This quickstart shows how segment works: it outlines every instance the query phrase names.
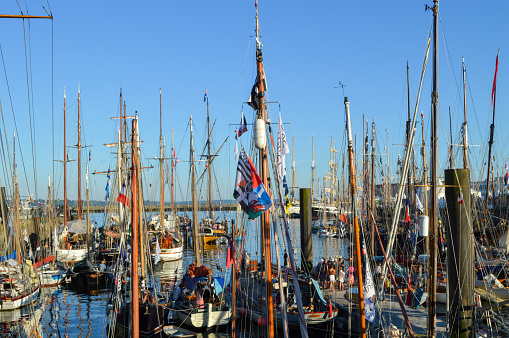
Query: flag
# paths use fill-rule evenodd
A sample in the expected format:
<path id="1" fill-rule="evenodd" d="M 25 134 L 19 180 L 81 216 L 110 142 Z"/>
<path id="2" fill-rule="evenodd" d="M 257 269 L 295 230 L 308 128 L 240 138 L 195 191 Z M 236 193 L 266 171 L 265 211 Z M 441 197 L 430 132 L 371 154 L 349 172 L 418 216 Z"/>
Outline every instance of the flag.
<path id="1" fill-rule="evenodd" d="M 406 213 L 404 222 L 410 224 L 411 224 L 411 220 L 409 212 L 409 207 L 407 204 L 406 209 Z"/>
<path id="2" fill-rule="evenodd" d="M 241 121 L 238 130 L 238 137 L 240 137 L 243 133 L 247 132 L 247 125 L 245 117 L 242 111 Z"/>
<path id="3" fill-rule="evenodd" d="M 416 194 L 416 208 L 420 210 L 422 212 L 424 212 L 424 207 L 421 201 L 420 200 L 419 196 L 420 195 Z"/>
<path id="4" fill-rule="evenodd" d="M 160 260 L 161 251 L 159 243 L 159 239 L 157 239 L 156 242 L 155 255 L 154 260 L 154 264 L 157 264 Z"/>
<path id="5" fill-rule="evenodd" d="M 508 185 L 509 179 L 509 175 L 508 166 L 506 163 L 505 168 L 506 172 L 504 176 L 504 181 L 505 185 Z"/>
<path id="6" fill-rule="evenodd" d="M 281 117 L 279 113 L 278 137 L 277 142 L 277 173 L 280 181 L 283 185 L 284 189 L 284 194 L 287 195 L 288 193 L 288 186 L 286 180 L 286 169 L 285 154 L 289 153 L 289 149 L 285 133 L 284 128 Z"/>
<path id="7" fill-rule="evenodd" d="M 228 242 L 228 248 L 226 262 L 226 268 L 228 269 L 233 265 L 234 261 L 235 248 L 234 248 L 232 239 L 229 239 Z"/>
<path id="8" fill-rule="evenodd" d="M 347 223 L 347 220 L 346 215 L 345 215 L 341 213 L 339 217 L 339 220 L 343 222 L 343 223 Z"/>
<path id="9" fill-rule="evenodd" d="M 235 159 L 238 163 L 239 157 L 238 148 L 237 139 L 236 141 L 234 151 L 235 157 Z"/>
<path id="10" fill-rule="evenodd" d="M 124 205 L 129 206 L 129 200 L 127 196 L 127 194 L 125 182 L 124 181 L 118 197 L 116 200 L 117 201 Z"/>
<path id="11" fill-rule="evenodd" d="M 458 197 L 458 202 L 459 204 L 463 204 L 464 203 L 462 191 L 460 189 L 460 193 Z"/>
<path id="12" fill-rule="evenodd" d="M 89 150 L 89 163 L 91 160 L 91 150 Z"/>
<path id="13" fill-rule="evenodd" d="M 497 79 L 498 65 L 499 64 L 498 59 L 498 55 L 497 53 L 496 62 L 496 67 L 495 72 L 492 89 L 491 102 L 492 106 L 494 101 L 496 90 L 496 83 Z"/>
<path id="14" fill-rule="evenodd" d="M 13 236 L 14 234 L 14 229 L 13 227 L 12 214 L 9 218 L 8 226 L 10 230 L 10 235 Z"/>
<path id="15" fill-rule="evenodd" d="M 174 161 L 173 166 L 176 167 L 177 162 L 176 153 L 175 149 L 173 149 L 173 157 Z"/>
<path id="16" fill-rule="evenodd" d="M 110 169 L 109 167 L 107 174 L 107 182 L 106 189 L 105 187 L 106 193 L 105 200 L 108 200 L 110 195 L 110 188 L 109 190 L 111 180 L 110 173 Z"/>
<path id="17" fill-rule="evenodd" d="M 287 194 L 286 198 L 285 209 L 286 214 L 289 215 L 289 210 L 292 205 L 290 200 Z"/>
<path id="18" fill-rule="evenodd" d="M 206 88 L 204 96 L 204 102 L 206 102 L 207 98 L 207 88 Z"/>
<path id="19" fill-rule="evenodd" d="M 58 238 L 56 228 L 54 229 L 53 238 L 53 242 L 54 250 L 56 251 L 58 248 Z"/>
<path id="20" fill-rule="evenodd" d="M 235 187 L 233 197 L 238 201 L 242 208 L 248 215 L 251 220 L 255 219 L 270 208 L 272 204 L 271 200 L 251 160 L 250 160 L 243 147 L 241 147 L 237 170 Z"/>
<path id="21" fill-rule="evenodd" d="M 423 115 L 423 111 L 421 111 L 421 118 L 422 120 L 424 116 Z"/>

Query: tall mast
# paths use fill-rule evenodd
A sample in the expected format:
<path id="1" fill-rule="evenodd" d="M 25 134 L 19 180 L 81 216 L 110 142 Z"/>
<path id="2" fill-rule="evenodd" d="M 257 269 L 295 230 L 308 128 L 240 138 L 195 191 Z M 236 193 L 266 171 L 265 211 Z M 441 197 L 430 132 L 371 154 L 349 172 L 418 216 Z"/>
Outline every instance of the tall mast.
<path id="1" fill-rule="evenodd" d="M 81 107 L 80 90 L 78 85 L 78 140 L 77 144 L 78 156 L 78 219 L 82 220 L 82 209 L 81 188 L 81 114 L 80 109 Z"/>
<path id="2" fill-rule="evenodd" d="M 430 271 L 429 276 L 431 276 L 429 289 L 428 324 L 428 337 L 435 337 L 436 315 L 436 294 L 437 250 L 438 216 L 437 186 L 438 138 L 438 50 L 438 0 L 434 0 L 434 5 L 432 9 L 434 21 L 433 36 L 434 42 L 433 65 L 433 79 L 432 106 L 432 114 L 431 165 L 431 211 L 432 218 L 430 224 Z"/>
<path id="3" fill-rule="evenodd" d="M 449 108 L 449 113 L 450 131 L 450 140 L 449 153 L 449 157 L 450 169 L 453 169 L 455 165 L 454 166 L 453 149 L 453 144 L 452 127 L 452 123 L 450 105 Z"/>
<path id="4" fill-rule="evenodd" d="M 160 219 L 161 229 L 164 230 L 164 154 L 164 143 L 162 131 L 162 99 L 161 88 L 160 90 L 160 154 L 159 158 L 160 170 Z"/>
<path id="5" fill-rule="evenodd" d="M 314 195 L 314 184 L 315 176 L 314 178 L 315 172 L 314 153 L 314 134 L 312 137 L 312 162 L 311 169 L 312 173 L 311 192 L 311 199 L 312 199 L 311 203 L 313 203 Z"/>
<path id="6" fill-rule="evenodd" d="M 174 168 L 175 164 L 174 147 L 174 131 L 172 128 L 172 146 L 171 153 L 172 155 L 171 160 L 171 206 L 172 214 L 175 214 L 174 201 Z"/>
<path id="7" fill-rule="evenodd" d="M 192 116 L 190 116 L 190 141 L 191 163 L 191 182 L 192 200 L 193 212 L 192 217 L 192 221 L 193 243 L 195 256 L 196 266 L 201 266 L 200 246 L 201 242 L 198 236 L 198 230 L 197 205 L 196 195 L 195 178 L 194 150 L 193 139 L 193 127 Z"/>
<path id="8" fill-rule="evenodd" d="M 351 198 L 353 217 L 354 215 L 354 228 L 355 250 L 355 271 L 358 283 L 359 313 L 359 327 L 360 337 L 365 338 L 366 336 L 366 331 L 364 307 L 364 295 L 362 275 L 361 256 L 360 230 L 358 221 L 356 199 L 357 199 L 356 182 L 354 167 L 354 162 L 353 145 L 351 128 L 349 104 L 347 96 L 344 99 L 346 119 L 346 123 L 348 140 L 349 173 L 350 179 Z"/>
<path id="9" fill-rule="evenodd" d="M 468 149 L 468 134 L 467 121 L 466 100 L 466 88 L 465 84 L 466 80 L 465 81 L 466 75 L 466 71 L 464 58 L 462 58 L 463 78 L 463 95 L 464 113 L 463 134 L 463 167 L 464 169 L 468 169 L 468 157 L 467 153 Z"/>
<path id="10" fill-rule="evenodd" d="M 66 131 L 66 100 L 65 87 L 64 89 L 64 121 L 63 125 L 64 135 L 64 157 L 63 161 L 64 165 L 64 227 L 67 228 L 67 213 L 68 208 L 67 191 L 67 164 L 68 158 L 67 160 Z"/>
<path id="11" fill-rule="evenodd" d="M 424 125 L 424 120 L 423 115 L 421 115 L 422 137 L 422 147 L 423 169 L 423 183 L 422 183 L 424 194 L 424 215 L 428 217 L 428 203 L 427 182 L 428 182 L 427 177 L 427 168 L 426 159 L 425 146 Z M 429 254 L 429 236 L 425 236 L 425 248 L 426 254 Z"/>
<path id="12" fill-rule="evenodd" d="M 132 123 L 132 169 L 131 167 L 132 175 L 132 185 L 131 183 L 132 191 L 132 217 L 131 221 L 132 227 L 132 235 L 131 239 L 132 245 L 131 257 L 132 267 L 138 267 L 138 197 L 138 177 L 139 171 L 137 155 L 138 155 L 137 130 L 137 115 Z M 139 286 L 138 269 L 134 268 L 131 271 L 131 313 L 132 333 L 132 337 L 135 338 L 139 337 Z"/>
<path id="13" fill-rule="evenodd" d="M 90 228 L 89 201 L 89 180 L 88 161 L 86 164 L 86 188 L 87 208 L 87 225 L 86 242 L 87 258 L 90 259 L 89 253 L 90 241 Z"/>
<path id="14" fill-rule="evenodd" d="M 409 71 L 408 60 L 407 63 L 407 100 L 408 114 L 408 118 L 406 128 L 407 133 L 406 136 L 406 141 L 407 147 L 408 147 L 410 135 L 411 123 L 411 118 L 410 113 L 411 115 L 410 99 L 409 78 Z M 412 192 L 411 177 L 411 173 L 412 172 L 408 171 L 407 182 L 407 187 L 408 185 L 407 191 L 408 193 L 407 198 L 411 200 L 411 204 L 409 208 L 410 209 L 409 213 L 412 214 L 413 196 Z"/>
<path id="15" fill-rule="evenodd" d="M 370 217 L 371 223 L 371 248 L 373 256 L 376 254 L 374 238 L 375 238 L 375 222 L 374 218 L 376 213 L 374 202 L 375 190 L 375 134 L 375 121 L 373 118 L 372 129 L 372 142 L 371 175 L 371 199 L 370 204 L 373 217 Z"/>
<path id="16" fill-rule="evenodd" d="M 212 186 L 211 165 L 212 163 L 211 152 L 210 127 L 209 108 L 208 95 L 207 97 L 207 161 L 208 183 L 208 203 L 209 213 L 209 217 L 211 220 L 213 216 L 212 213 Z"/>
<path id="17" fill-rule="evenodd" d="M 292 135 L 292 191 L 291 196 L 292 194 L 292 201 L 290 202 L 294 203 L 295 201 L 295 192 L 294 194 L 295 186 L 295 162 L 294 158 L 295 146 L 295 137 L 296 136 Z"/>
<path id="18" fill-rule="evenodd" d="M 487 169 L 486 192 L 486 212 L 488 211 L 489 197 L 489 183 L 490 179 L 491 161 L 492 146 L 493 142 L 494 126 L 495 113 L 496 93 L 496 82 L 498 67 L 498 55 L 497 53 L 496 63 L 496 67 L 494 80 L 492 92 L 493 117 L 492 123 L 490 126 L 490 138 L 489 143 L 488 164 Z"/>
<path id="19" fill-rule="evenodd" d="M 264 126 L 262 131 L 260 126 L 258 132 L 264 133 L 265 144 L 256 144 L 259 151 L 260 167 L 261 179 L 264 186 L 269 188 L 268 181 L 268 167 L 267 158 L 265 120 L 265 114 L 266 106 L 264 93 L 265 89 L 264 83 L 265 81 L 263 66 L 262 49 L 262 45 L 259 39 L 258 1 L 259 0 L 255 0 L 256 16 L 256 53 L 258 88 L 259 108 L 257 112 L 257 129 L 259 124 Z M 270 338 L 274 337 L 273 309 L 272 284 L 271 250 L 270 241 L 269 209 L 261 217 L 261 223 L 264 245 L 265 261 L 266 293 L 267 315 L 268 324 L 267 327 L 267 336 Z"/>
<path id="20" fill-rule="evenodd" d="M 118 188 L 120 192 L 123 184 L 122 166 L 123 154 L 123 138 L 122 140 L 123 132 L 123 125 L 125 121 L 123 118 L 122 107 L 122 89 L 120 89 L 120 127 L 118 134 L 117 162 L 118 178 Z M 121 224 L 123 224 L 124 218 L 125 217 L 124 212 L 124 205 L 119 202 L 119 212 Z"/>

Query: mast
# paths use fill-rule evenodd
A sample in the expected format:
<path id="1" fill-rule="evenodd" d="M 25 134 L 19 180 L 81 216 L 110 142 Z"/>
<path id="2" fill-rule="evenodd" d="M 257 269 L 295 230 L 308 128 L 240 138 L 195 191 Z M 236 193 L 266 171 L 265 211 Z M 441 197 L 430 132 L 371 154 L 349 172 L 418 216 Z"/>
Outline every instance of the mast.
<path id="1" fill-rule="evenodd" d="M 16 229 L 18 234 L 15 238 L 15 242 L 17 249 L 16 249 L 18 265 L 21 266 L 22 262 L 22 255 L 21 244 L 19 239 L 20 235 L 19 224 L 19 196 L 17 178 L 16 162 L 15 160 L 16 158 L 15 153 L 16 134 L 17 133 L 13 132 L 13 196 L 15 203 L 15 219 Z"/>
<path id="2" fill-rule="evenodd" d="M 453 149 L 453 144 L 452 127 L 452 123 L 450 105 L 449 108 L 449 113 L 450 131 L 450 140 L 449 155 L 449 159 L 450 169 L 453 169 L 455 165 L 454 166 Z"/>
<path id="3" fill-rule="evenodd" d="M 193 243 L 195 256 L 196 266 L 201 266 L 201 259 L 200 252 L 201 242 L 198 236 L 198 230 L 197 207 L 196 193 L 195 180 L 195 171 L 194 156 L 193 133 L 193 127 L 192 116 L 190 116 L 190 141 L 191 163 L 191 180 L 192 202 L 193 210 L 192 219 Z"/>
<path id="4" fill-rule="evenodd" d="M 494 81 L 492 91 L 493 118 L 492 123 L 490 126 L 490 138 L 489 143 L 488 164 L 487 168 L 486 193 L 486 212 L 488 212 L 489 196 L 489 185 L 490 179 L 491 161 L 491 157 L 493 141 L 494 127 L 495 112 L 496 94 L 496 82 L 498 67 L 498 55 L 497 53 L 496 63 L 496 67 Z"/>
<path id="5" fill-rule="evenodd" d="M 373 256 L 376 254 L 374 238 L 375 238 L 375 221 L 374 217 L 376 212 L 374 203 L 375 189 L 375 132 L 375 121 L 373 118 L 372 129 L 372 152 L 371 165 L 371 196 L 370 207 L 373 217 L 370 217 L 371 223 L 371 248 Z"/>
<path id="6" fill-rule="evenodd" d="M 433 65 L 433 79 L 432 106 L 432 114 L 431 163 L 431 200 L 431 212 L 432 218 L 430 224 L 430 271 L 429 276 L 431 276 L 430 283 L 428 291 L 429 295 L 428 318 L 428 337 L 435 337 L 436 315 L 436 291 L 437 255 L 438 216 L 437 185 L 438 139 L 438 0 L 434 0 L 434 5 L 432 9 L 434 22 L 433 35 L 434 42 Z"/>
<path id="7" fill-rule="evenodd" d="M 291 196 L 292 194 L 292 199 L 291 203 L 293 204 L 295 201 L 295 196 L 294 192 L 295 186 L 295 162 L 294 158 L 295 146 L 295 137 L 296 136 L 292 135 L 292 191 Z"/>
<path id="8" fill-rule="evenodd" d="M 89 206 L 89 178 L 88 163 L 86 163 L 86 188 L 87 208 L 87 225 L 86 242 L 87 258 L 90 259 L 89 253 L 90 239 L 90 224 L 89 219 L 90 221 Z"/>
<path id="9" fill-rule="evenodd" d="M 462 58 L 463 80 L 463 97 L 464 113 L 463 134 L 463 167 L 464 169 L 468 169 L 468 157 L 467 153 L 468 149 L 468 134 L 467 121 L 466 100 L 466 88 L 465 84 L 466 72 L 464 57 Z"/>
<path id="10" fill-rule="evenodd" d="M 268 181 L 268 170 L 266 142 L 267 139 L 265 126 L 266 122 L 265 110 L 266 110 L 264 93 L 265 89 L 264 83 L 265 79 L 263 67 L 262 49 L 262 45 L 259 39 L 258 0 L 255 0 L 256 16 L 256 52 L 258 97 L 260 101 L 257 113 L 256 130 L 261 133 L 260 137 L 266 141 L 255 144 L 259 151 L 261 180 L 265 187 L 269 188 Z M 273 309 L 272 284 L 271 250 L 270 239 L 269 209 L 261 217 L 261 225 L 264 245 L 265 261 L 266 294 L 267 314 L 267 336 L 270 338 L 274 337 Z"/>
<path id="11" fill-rule="evenodd" d="M 159 158 L 160 172 L 160 219 L 161 229 L 165 230 L 164 229 L 164 154 L 164 143 L 162 131 L 162 100 L 161 87 L 160 89 L 160 154 Z"/>
<path id="12" fill-rule="evenodd" d="M 82 209 L 81 188 L 81 114 L 81 108 L 80 90 L 78 85 L 78 140 L 77 144 L 78 156 L 78 219 L 82 220 Z"/>
<path id="13" fill-rule="evenodd" d="M 424 198 L 424 215 L 428 217 L 428 204 L 427 183 L 427 168 L 426 159 L 425 146 L 424 125 L 424 120 L 423 115 L 421 115 L 422 137 L 422 147 L 423 169 L 423 181 L 422 186 L 423 184 Z M 426 254 L 429 254 L 429 236 L 425 236 L 425 248 Z"/>
<path id="14" fill-rule="evenodd" d="M 132 166 L 131 170 L 132 174 L 132 180 L 131 184 L 132 190 L 132 217 L 131 221 L 132 227 L 132 235 L 131 239 L 132 245 L 131 257 L 132 267 L 138 267 L 138 190 L 138 176 L 139 172 L 137 154 L 138 156 L 137 129 L 137 125 L 138 117 L 137 114 L 132 123 Z M 139 289 L 138 268 L 131 268 L 131 314 L 132 336 L 134 338 L 139 337 Z"/>
<path id="15" fill-rule="evenodd" d="M 314 180 L 315 180 L 314 176 L 315 172 L 314 153 L 314 134 L 312 137 L 312 159 L 311 170 L 312 174 L 311 191 L 311 200 L 312 198 L 311 204 L 313 203 L 314 195 Z"/>
<path id="16" fill-rule="evenodd" d="M 212 189 L 211 184 L 212 186 L 211 166 L 212 160 L 211 155 L 211 151 L 210 146 L 211 148 L 210 133 L 210 127 L 209 108 L 208 95 L 207 97 L 207 137 L 207 162 L 208 184 L 208 201 L 209 217 L 212 221 L 213 216 L 212 211 Z"/>
<path id="17" fill-rule="evenodd" d="M 366 337 L 366 329 L 364 307 L 364 295 L 362 275 L 361 256 L 360 230 L 358 221 L 356 200 L 357 196 L 356 185 L 356 181 L 354 167 L 353 145 L 350 118 L 350 114 L 348 98 L 344 98 L 348 142 L 349 172 L 350 178 L 351 200 L 354 219 L 355 258 L 355 270 L 358 283 L 359 313 L 359 331 L 362 338 Z"/>
<path id="18" fill-rule="evenodd" d="M 174 199 L 174 168 L 175 164 L 174 147 L 174 131 L 172 128 L 172 145 L 171 152 L 172 150 L 171 165 L 171 206 L 172 214 L 175 214 Z M 180 230 L 178 233 L 180 234 Z"/>
<path id="19" fill-rule="evenodd" d="M 409 78 L 409 71 L 408 60 L 407 63 L 407 100 L 408 114 L 408 118 L 406 126 L 406 143 L 407 147 L 409 147 L 409 143 L 411 124 L 411 114 L 410 99 Z M 411 175 L 410 171 L 408 171 L 407 182 L 407 199 L 410 199 L 411 202 L 409 208 L 409 214 L 412 214 L 413 196 L 412 192 L 410 191 L 412 190 Z"/>
<path id="20" fill-rule="evenodd" d="M 63 124 L 64 136 L 64 157 L 63 161 L 64 165 L 64 227 L 67 228 L 67 212 L 68 208 L 67 191 L 67 165 L 68 157 L 67 159 L 66 132 L 66 100 L 65 87 L 64 89 L 64 120 Z"/>

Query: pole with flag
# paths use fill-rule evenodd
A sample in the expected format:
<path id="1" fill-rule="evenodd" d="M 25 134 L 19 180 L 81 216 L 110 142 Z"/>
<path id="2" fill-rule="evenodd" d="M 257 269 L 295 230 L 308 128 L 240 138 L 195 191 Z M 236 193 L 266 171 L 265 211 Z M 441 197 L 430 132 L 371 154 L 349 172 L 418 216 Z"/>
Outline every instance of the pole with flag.
<path id="1" fill-rule="evenodd" d="M 498 58 L 500 50 L 499 48 L 496 60 L 495 74 L 492 87 L 491 102 L 493 109 L 493 118 L 492 123 L 490 126 L 490 136 L 489 143 L 488 160 L 487 173 L 486 188 L 487 186 L 486 193 L 486 211 L 487 213 L 489 202 L 489 188 L 488 190 L 490 177 L 491 159 L 492 147 L 493 143 L 494 129 L 495 111 L 496 95 L 496 86 L 498 67 L 499 63 Z"/>

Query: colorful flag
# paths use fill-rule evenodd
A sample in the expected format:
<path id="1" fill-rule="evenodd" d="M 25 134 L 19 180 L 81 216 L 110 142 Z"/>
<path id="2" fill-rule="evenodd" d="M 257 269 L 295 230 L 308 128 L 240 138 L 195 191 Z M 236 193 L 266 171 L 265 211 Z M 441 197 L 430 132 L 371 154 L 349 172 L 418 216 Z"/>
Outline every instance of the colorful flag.
<path id="1" fill-rule="evenodd" d="M 235 248 L 234 248 L 232 239 L 229 239 L 228 242 L 228 248 L 226 262 L 226 269 L 228 269 L 232 266 L 234 262 L 234 258 Z"/>
<path id="2" fill-rule="evenodd" d="M 286 198 L 285 209 L 286 214 L 289 215 L 289 210 L 292 205 L 290 200 L 287 194 Z"/>
<path id="3" fill-rule="evenodd" d="M 91 150 L 89 150 L 89 163 L 91 160 Z"/>
<path id="4" fill-rule="evenodd" d="M 205 91 L 204 98 L 204 102 L 206 102 L 207 98 L 207 88 Z"/>
<path id="5" fill-rule="evenodd" d="M 116 200 L 117 201 L 124 205 L 129 206 L 129 200 L 127 196 L 127 194 L 125 182 L 124 181 L 118 197 Z"/>
<path id="6" fill-rule="evenodd" d="M 248 131 L 247 126 L 246 120 L 244 115 L 242 111 L 241 123 L 240 121 L 240 123 L 238 131 L 238 137 L 239 137 L 244 133 Z"/>
<path id="7" fill-rule="evenodd" d="M 105 200 L 108 200 L 110 195 L 110 189 L 109 189 L 111 181 L 110 173 L 110 169 L 109 167 L 107 174 L 107 182 L 106 189 L 105 187 L 106 193 Z"/>
<path id="8" fill-rule="evenodd" d="M 406 209 L 406 213 L 404 222 L 410 224 L 411 224 L 411 220 L 409 212 L 409 207 L 407 204 Z"/>
<path id="9" fill-rule="evenodd" d="M 238 201 L 242 208 L 248 215 L 251 220 L 255 219 L 269 209 L 272 204 L 271 200 L 252 162 L 246 153 L 242 146 L 239 158 L 237 170 L 235 187 L 233 197 Z"/>
<path id="10" fill-rule="evenodd" d="M 279 113 L 278 137 L 277 142 L 277 172 L 279 179 L 280 183 L 282 183 L 284 188 L 284 194 L 287 195 L 288 193 L 288 186 L 286 180 L 286 167 L 285 154 L 289 153 L 289 149 L 285 133 L 284 128 L 281 117 Z"/>
<path id="11" fill-rule="evenodd" d="M 496 62 L 496 67 L 495 72 L 492 89 L 491 104 L 492 106 L 494 101 L 496 90 L 496 83 L 497 79 L 498 65 L 499 64 L 498 59 L 498 55 L 497 53 Z"/>
<path id="12" fill-rule="evenodd" d="M 157 264 L 160 260 L 161 251 L 159 243 L 159 239 L 157 239 L 156 242 L 155 255 L 154 260 L 154 264 Z"/>
<path id="13" fill-rule="evenodd" d="M 506 163 L 505 168 L 506 172 L 504 176 L 504 181 L 505 185 L 508 185 L 509 179 L 509 175 L 508 166 Z"/>
<path id="14" fill-rule="evenodd" d="M 458 197 L 458 202 L 459 204 L 463 204 L 464 203 L 462 191 L 460 189 L 460 193 Z"/>

